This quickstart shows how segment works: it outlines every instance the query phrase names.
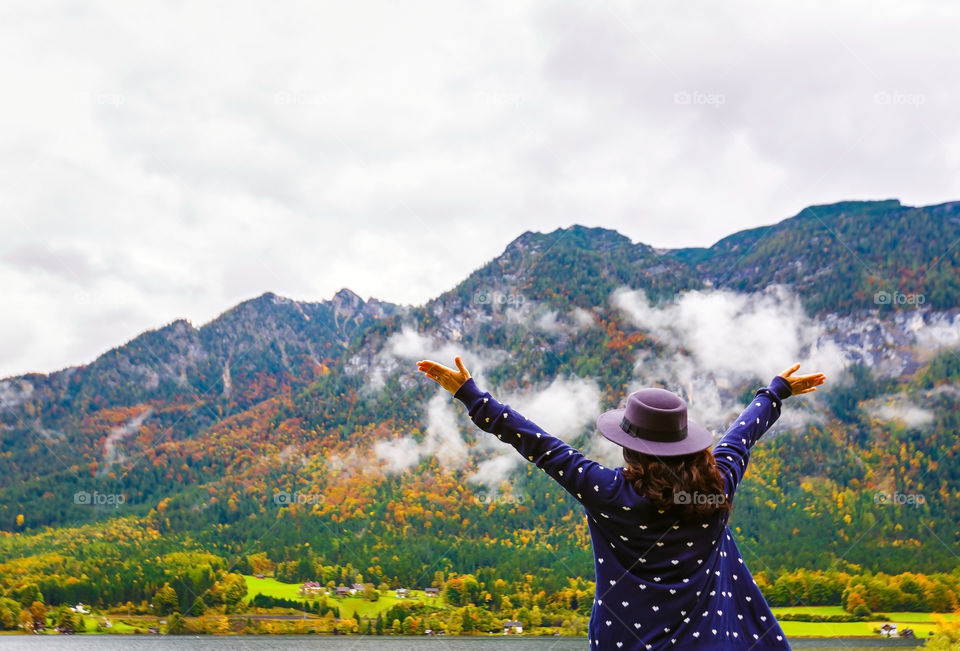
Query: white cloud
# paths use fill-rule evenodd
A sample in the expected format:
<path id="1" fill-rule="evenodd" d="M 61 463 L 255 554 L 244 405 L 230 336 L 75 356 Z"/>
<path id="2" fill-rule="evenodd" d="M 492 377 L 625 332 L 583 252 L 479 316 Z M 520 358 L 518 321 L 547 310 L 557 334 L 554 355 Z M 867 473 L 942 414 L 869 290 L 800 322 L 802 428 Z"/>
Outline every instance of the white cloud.
<path id="1" fill-rule="evenodd" d="M 960 343 L 960 314 L 936 314 L 925 320 L 922 315 L 918 313 L 910 320 L 908 327 L 914 334 L 918 345 L 922 350 L 932 351 L 942 348 L 957 347 Z"/>
<path id="2" fill-rule="evenodd" d="M 0 381 L 0 408 L 8 409 L 12 409 L 18 406 L 30 398 L 34 391 L 34 387 L 30 382 L 23 380 L 17 381 L 10 380 L 6 381 Z"/>
<path id="3" fill-rule="evenodd" d="M 600 413 L 600 390 L 596 383 L 588 379 L 556 377 L 549 385 L 542 389 L 513 394 L 508 393 L 498 398 L 553 436 L 568 441 L 580 434 L 587 425 L 595 422 Z"/>
<path id="4" fill-rule="evenodd" d="M 541 310 L 539 314 L 527 315 L 526 320 L 521 316 L 520 319 L 538 329 L 553 334 L 572 334 L 595 325 L 595 319 L 590 312 L 578 307 L 576 307 L 568 313 L 562 316 L 557 310 Z M 508 319 L 512 312 L 508 310 Z"/>
<path id="5" fill-rule="evenodd" d="M 416 305 L 450 288 L 525 230 L 548 231 L 575 223 L 610 227 L 656 246 L 707 245 L 737 229 L 779 221 L 809 205 L 845 199 L 898 197 L 910 205 L 944 202 L 960 167 L 955 59 L 942 57 L 954 44 L 954 8 L 947 3 L 759 5 L 742 2 L 692 4 L 519 2 L 491 5 L 436 1 L 411 7 L 387 2 L 251 4 L 230 7 L 228 29 L 223 11 L 209 4 L 152 2 L 83 4 L 63 1 L 7 5 L 0 16 L 0 42 L 17 55 L 0 58 L 5 94 L 0 116 L 11 127 L 0 134 L 4 213 L 0 227 L 0 276 L 6 310 L 0 343 L 0 376 L 87 362 L 110 347 L 181 316 L 200 324 L 240 301 L 268 290 L 305 301 L 328 298 L 344 285 L 364 296 Z M 696 94 L 723 96 L 723 104 L 698 102 Z M 691 93 L 694 102 L 677 103 L 677 93 Z"/>
<path id="6" fill-rule="evenodd" d="M 468 476 L 468 481 L 475 484 L 483 485 L 491 489 L 497 489 L 504 481 L 508 481 L 510 476 L 521 466 L 523 460 L 514 449 L 479 462 L 476 471 Z"/>
<path id="7" fill-rule="evenodd" d="M 595 382 L 580 378 L 567 378 L 557 377 L 547 387 L 514 393 L 494 394 L 497 399 L 536 424 L 547 433 L 569 442 L 594 423 L 600 412 L 600 391 Z M 480 442 L 470 449 L 475 458 L 480 458 L 476 471 L 468 477 L 468 481 L 486 486 L 494 491 L 526 462 L 512 446 L 503 451 L 507 444 L 493 438 L 487 434 L 481 434 Z"/>
<path id="8" fill-rule="evenodd" d="M 399 332 L 393 333 L 368 367 L 358 358 L 356 362 L 358 369 L 367 374 L 366 390 L 370 391 L 382 387 L 388 377 L 397 372 L 407 371 L 416 374 L 416 362 L 422 360 L 431 360 L 452 368 L 455 367 L 454 357 L 460 356 L 464 364 L 477 383 L 481 385 L 485 384 L 484 371 L 506 359 L 506 353 L 498 350 L 471 350 L 460 344 L 448 339 L 439 340 L 433 336 L 418 332 L 406 324 Z"/>
<path id="9" fill-rule="evenodd" d="M 626 313 L 638 327 L 649 330 L 657 340 L 688 352 L 690 358 L 700 369 L 730 376 L 755 376 L 771 378 L 795 361 L 805 363 L 800 372 L 814 368 L 829 374 L 838 372 L 847 365 L 838 346 L 823 337 L 823 328 L 807 316 L 798 297 L 780 285 L 761 293 L 743 294 L 725 290 L 693 291 L 682 293 L 677 301 L 663 306 L 651 306 L 643 291 L 617 290 L 612 297 L 612 303 Z"/>
<path id="10" fill-rule="evenodd" d="M 425 434 L 421 443 L 409 436 L 379 441 L 374 446 L 374 453 L 389 472 L 404 472 L 415 466 L 422 458 L 435 457 L 443 467 L 450 470 L 477 467 L 466 477 L 470 482 L 484 485 L 494 490 L 525 462 L 516 450 L 505 443 L 471 425 L 476 432 L 476 438 L 468 445 L 459 426 L 456 410 L 465 411 L 460 403 L 455 404 L 448 392 L 438 391 L 427 403 L 427 418 Z M 545 387 L 514 393 L 492 394 L 500 401 L 537 424 L 548 433 L 569 441 L 595 422 L 600 412 L 599 402 L 600 392 L 595 382 L 579 378 L 557 378 Z"/>
<path id="11" fill-rule="evenodd" d="M 909 427 L 917 428 L 932 423 L 934 416 L 931 411 L 909 404 L 885 404 L 876 408 L 873 413 L 877 417 L 883 420 L 895 420 L 900 421 Z"/>
<path id="12" fill-rule="evenodd" d="M 795 362 L 801 363 L 800 373 L 824 372 L 828 378 L 837 378 L 848 363 L 846 352 L 828 337 L 823 326 L 806 315 L 798 298 L 781 287 L 771 287 L 764 293 L 742 294 L 724 290 L 692 291 L 681 294 L 675 302 L 657 306 L 651 305 L 642 291 L 618 290 L 611 295 L 611 303 L 625 313 L 638 328 L 650 331 L 651 337 L 667 347 L 666 353 L 658 357 L 645 350 L 638 354 L 634 370 L 637 379 L 631 391 L 646 386 L 661 386 L 679 393 L 687 400 L 691 419 L 720 434 L 743 408 L 735 394 L 744 383 L 752 380 L 766 382 Z M 779 427 L 797 427 L 811 420 L 794 413 Z"/>
<path id="13" fill-rule="evenodd" d="M 410 436 L 377 442 L 374 447 L 374 453 L 377 458 L 385 462 L 387 469 L 393 472 L 400 472 L 408 470 L 417 464 L 423 457 L 435 457 L 443 468 L 456 469 L 461 467 L 468 458 L 468 447 L 461 434 L 456 415 L 453 410 L 452 399 L 449 392 L 438 392 L 428 401 L 426 430 L 423 440 L 419 443 Z"/>
<path id="14" fill-rule="evenodd" d="M 406 436 L 398 439 L 394 439 L 377 442 L 374 447 L 374 453 L 377 458 L 383 461 L 390 472 L 403 472 L 413 467 L 419 462 L 421 455 L 420 445 L 413 437 Z"/>

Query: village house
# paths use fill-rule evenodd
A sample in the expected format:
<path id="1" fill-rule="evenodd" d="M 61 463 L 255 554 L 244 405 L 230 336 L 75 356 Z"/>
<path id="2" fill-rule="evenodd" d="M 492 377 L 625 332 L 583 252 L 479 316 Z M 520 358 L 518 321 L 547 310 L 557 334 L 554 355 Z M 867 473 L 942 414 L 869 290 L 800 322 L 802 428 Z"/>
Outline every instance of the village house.
<path id="1" fill-rule="evenodd" d="M 427 587 L 424 591 L 426 597 L 439 597 L 439 588 L 431 587 Z"/>
<path id="2" fill-rule="evenodd" d="M 363 584 L 355 583 L 350 587 L 351 594 L 355 594 L 359 592 L 361 593 L 365 590 L 365 586 Z"/>
<path id="3" fill-rule="evenodd" d="M 299 591 L 301 595 L 317 594 L 325 592 L 325 588 L 318 582 L 314 581 L 307 581 L 302 584 Z"/>
<path id="4" fill-rule="evenodd" d="M 349 596 L 351 593 L 350 589 L 345 586 L 337 586 L 336 589 L 336 597 L 342 597 Z"/>
<path id="5" fill-rule="evenodd" d="M 504 623 L 504 635 L 515 634 L 522 634 L 523 630 L 521 622 L 516 620 L 509 620 Z"/>
<path id="6" fill-rule="evenodd" d="M 406 588 L 396 588 L 395 593 L 397 598 L 409 598 L 409 590 Z"/>
<path id="7" fill-rule="evenodd" d="M 880 628 L 880 632 L 881 636 L 886 637 L 898 637 L 898 629 L 897 624 L 884 623 Z"/>

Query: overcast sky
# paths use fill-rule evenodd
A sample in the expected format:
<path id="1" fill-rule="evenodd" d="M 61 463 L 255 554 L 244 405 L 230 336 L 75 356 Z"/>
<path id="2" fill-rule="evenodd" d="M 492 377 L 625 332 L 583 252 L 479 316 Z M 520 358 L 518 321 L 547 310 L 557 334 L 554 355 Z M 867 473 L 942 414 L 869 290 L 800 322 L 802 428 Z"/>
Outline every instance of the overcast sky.
<path id="1" fill-rule="evenodd" d="M 174 2 L 4 2 L 0 11 L 0 284 L 0 377 L 81 364 L 143 332 L 184 316 L 198 326 L 240 301 L 270 291 L 301 300 L 324 300 L 345 286 L 366 297 L 416 305 L 452 287 L 526 230 L 547 231 L 577 223 L 616 229 L 633 239 L 661 247 L 706 246 L 738 229 L 780 221 L 811 205 L 843 200 L 896 198 L 912 206 L 960 199 L 958 7 L 952 2 L 623 2 Z"/>

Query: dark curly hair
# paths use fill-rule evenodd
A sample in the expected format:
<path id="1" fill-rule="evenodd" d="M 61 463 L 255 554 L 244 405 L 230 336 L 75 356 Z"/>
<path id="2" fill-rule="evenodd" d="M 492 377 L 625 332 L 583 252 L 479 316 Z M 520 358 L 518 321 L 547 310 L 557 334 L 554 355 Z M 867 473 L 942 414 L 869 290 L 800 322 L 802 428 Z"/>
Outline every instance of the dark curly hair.
<path id="1" fill-rule="evenodd" d="M 673 457 L 658 457 L 624 448 L 623 455 L 625 463 L 624 477 L 632 482 L 637 491 L 652 502 L 655 507 L 662 510 L 671 510 L 680 517 L 708 517 L 719 511 L 726 515 L 730 514 L 731 504 L 725 495 L 723 477 L 717 466 L 712 451 L 707 449 L 691 454 Z"/>

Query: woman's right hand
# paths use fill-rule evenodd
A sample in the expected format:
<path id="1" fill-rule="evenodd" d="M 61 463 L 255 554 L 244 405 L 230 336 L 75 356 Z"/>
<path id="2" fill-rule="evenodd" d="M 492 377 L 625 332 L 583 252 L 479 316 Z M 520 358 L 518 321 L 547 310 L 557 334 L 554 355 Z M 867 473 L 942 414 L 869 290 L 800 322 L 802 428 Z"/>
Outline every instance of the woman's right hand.
<path id="1" fill-rule="evenodd" d="M 822 385 L 826 379 L 824 373 L 818 373 L 801 376 L 792 376 L 799 368 L 801 364 L 797 363 L 778 375 L 787 381 L 791 389 L 792 395 L 797 395 L 810 392 L 815 391 L 817 386 Z"/>
<path id="2" fill-rule="evenodd" d="M 456 394 L 459 389 L 471 376 L 465 367 L 460 357 L 458 355 L 454 360 L 457 367 L 457 371 L 436 362 L 425 360 L 418 362 L 418 370 L 431 378 L 452 394 Z"/>

